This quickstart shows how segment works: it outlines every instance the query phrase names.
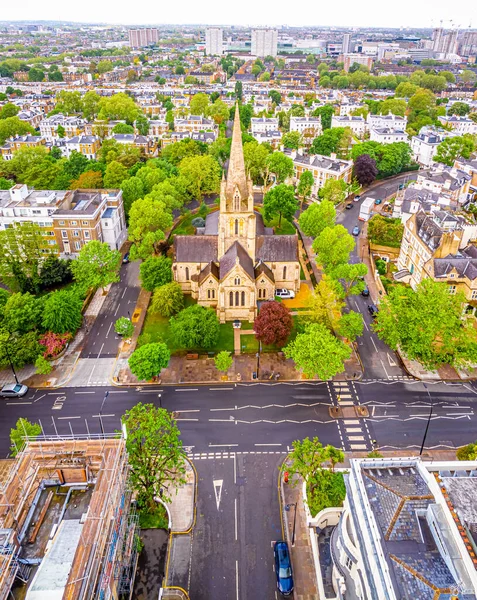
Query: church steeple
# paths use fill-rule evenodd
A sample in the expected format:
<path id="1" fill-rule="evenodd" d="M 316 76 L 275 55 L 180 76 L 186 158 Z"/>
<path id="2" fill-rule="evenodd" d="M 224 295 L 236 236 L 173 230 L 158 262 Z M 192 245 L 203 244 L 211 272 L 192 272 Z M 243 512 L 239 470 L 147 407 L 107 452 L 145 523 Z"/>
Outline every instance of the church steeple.
<path id="1" fill-rule="evenodd" d="M 237 101 L 236 106 L 233 129 L 232 140 L 225 192 L 228 201 L 233 201 L 238 188 L 241 202 L 247 202 L 249 195 L 249 184 L 245 168 L 242 140 L 242 136 L 239 109 Z"/>

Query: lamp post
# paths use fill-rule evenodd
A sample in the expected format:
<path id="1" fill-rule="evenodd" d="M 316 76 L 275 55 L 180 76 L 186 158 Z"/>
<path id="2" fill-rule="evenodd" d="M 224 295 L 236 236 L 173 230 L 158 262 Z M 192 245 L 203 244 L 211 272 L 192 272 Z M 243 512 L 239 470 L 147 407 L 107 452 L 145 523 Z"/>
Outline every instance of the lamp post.
<path id="1" fill-rule="evenodd" d="M 292 540 L 292 547 L 294 547 L 295 538 L 296 524 L 296 522 L 297 502 L 294 503 L 286 504 L 285 509 L 288 513 L 293 505 L 294 507 L 294 519 L 293 523 Z"/>
<path id="2" fill-rule="evenodd" d="M 424 449 L 424 447 L 429 427 L 433 412 L 433 400 L 428 389 L 427 385 L 424 383 L 423 385 L 426 390 L 429 397 L 430 403 L 430 409 L 428 418 L 423 438 L 422 444 L 420 449 L 419 456 L 421 456 Z"/>
<path id="3" fill-rule="evenodd" d="M 159 400 L 160 408 L 162 408 L 162 394 L 159 393 L 158 396 Z"/>
<path id="4" fill-rule="evenodd" d="M 106 400 L 109 395 L 109 391 L 106 391 L 100 408 L 99 415 L 99 419 L 102 437 L 103 436 L 104 438 L 105 434 L 102 419 L 102 411 Z"/>

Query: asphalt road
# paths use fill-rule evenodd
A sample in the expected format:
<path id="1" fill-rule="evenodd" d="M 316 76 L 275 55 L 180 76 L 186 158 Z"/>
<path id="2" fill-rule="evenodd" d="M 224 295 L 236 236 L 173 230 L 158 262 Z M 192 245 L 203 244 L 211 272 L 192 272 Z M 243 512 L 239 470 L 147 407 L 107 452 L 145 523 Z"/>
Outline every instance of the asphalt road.
<path id="1" fill-rule="evenodd" d="M 104 358 L 116 356 L 118 348 L 119 339 L 114 330 L 114 323 L 121 317 L 132 316 L 140 292 L 139 275 L 139 260 L 122 265 L 120 271 L 120 281 L 113 284 L 96 319 L 87 335 L 81 358 Z"/>

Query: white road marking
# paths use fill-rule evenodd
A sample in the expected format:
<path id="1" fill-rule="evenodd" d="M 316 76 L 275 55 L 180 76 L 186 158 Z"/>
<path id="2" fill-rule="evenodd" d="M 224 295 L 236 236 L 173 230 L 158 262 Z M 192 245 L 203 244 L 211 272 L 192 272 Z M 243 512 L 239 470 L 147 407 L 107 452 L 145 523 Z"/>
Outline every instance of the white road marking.
<path id="1" fill-rule="evenodd" d="M 35 404 L 37 402 L 45 396 L 47 395 L 45 394 L 44 394 L 38 398 L 35 400 L 34 401 Z"/>
<path id="2" fill-rule="evenodd" d="M 126 286 L 121 297 L 121 299 L 123 299 L 125 294 L 127 290 L 127 288 Z"/>
<path id="3" fill-rule="evenodd" d="M 228 387 L 229 388 L 209 388 L 209 391 L 227 391 L 234 390 L 233 386 L 232 388 Z"/>
<path id="4" fill-rule="evenodd" d="M 116 316 L 118 311 L 120 307 L 120 305 L 118 305 L 114 313 L 114 316 Z"/>
<path id="5" fill-rule="evenodd" d="M 370 338 L 377 353 L 378 352 L 379 352 L 372 336 L 370 336 Z"/>
<path id="6" fill-rule="evenodd" d="M 105 337 L 108 338 L 108 336 L 112 327 L 113 323 L 111 322 Z"/>
<path id="7" fill-rule="evenodd" d="M 97 359 L 99 359 L 104 346 L 104 343 L 103 343 L 97 356 Z"/>
<path id="8" fill-rule="evenodd" d="M 78 394 L 94 394 L 97 392 L 93 391 L 76 391 L 73 393 Z"/>
<path id="9" fill-rule="evenodd" d="M 237 507 L 237 500 L 236 497 L 234 501 L 235 505 L 235 541 L 237 541 L 238 535 L 238 526 Z"/>
<path id="10" fill-rule="evenodd" d="M 198 391 L 198 388 L 179 388 L 174 390 L 177 392 L 181 392 L 194 391 Z"/>
<path id="11" fill-rule="evenodd" d="M 397 364 L 392 358 L 388 352 L 387 355 L 390 367 L 394 367 L 398 365 Z"/>
<path id="12" fill-rule="evenodd" d="M 382 365 L 384 371 L 388 379 L 391 377 L 389 375 L 382 360 L 380 358 L 380 361 Z"/>
<path id="13" fill-rule="evenodd" d="M 369 328 L 365 320 L 363 318 L 363 322 L 364 326 L 369 333 Z"/>
<path id="14" fill-rule="evenodd" d="M 178 414 L 187 413 L 195 413 L 200 412 L 200 409 L 189 409 L 191 410 L 187 410 L 173 411 Z"/>
<path id="15" fill-rule="evenodd" d="M 234 466 L 234 484 L 236 484 L 237 478 L 237 470 L 236 457 L 236 453 L 233 454 Z"/>
<path id="16" fill-rule="evenodd" d="M 178 418 L 174 420 L 178 421 L 176 422 L 183 421 L 195 421 L 195 422 L 199 421 L 199 419 L 193 418 Z"/>
<path id="17" fill-rule="evenodd" d="M 6 405 L 29 405 L 33 403 L 34 402 L 16 402 L 18 403 L 12 402 L 7 402 Z"/>
<path id="18" fill-rule="evenodd" d="M 239 600 L 239 588 L 238 571 L 238 560 L 236 560 L 236 600 Z"/>
<path id="19" fill-rule="evenodd" d="M 141 393 L 156 393 L 165 391 L 162 389 L 151 389 L 145 388 L 147 389 L 140 389 L 136 391 L 139 391 Z M 112 391 L 111 393 L 113 393 Z"/>
<path id="20" fill-rule="evenodd" d="M 58 420 L 62 420 L 79 419 L 83 417 L 79 416 L 69 416 L 67 417 L 57 417 Z"/>
<path id="21" fill-rule="evenodd" d="M 257 443 L 253 445 L 256 446 L 282 446 L 282 444 L 280 443 Z"/>
<path id="22" fill-rule="evenodd" d="M 98 417 L 104 418 L 111 417 L 115 417 L 115 414 L 100 414 L 102 415 L 96 414 L 98 415 L 92 415 L 93 418 L 100 418 Z"/>
<path id="23" fill-rule="evenodd" d="M 128 393 L 128 390 L 112 390 L 108 393 L 113 394 L 123 394 Z"/>
<path id="24" fill-rule="evenodd" d="M 219 510 L 221 499 L 222 489 L 223 485 L 223 481 L 222 479 L 220 480 L 213 480 L 213 484 L 215 496 L 216 500 L 217 510 Z"/>
<path id="25" fill-rule="evenodd" d="M 88 386 L 91 380 L 91 378 L 95 369 L 96 365 L 93 365 L 93 366 L 92 370 L 88 379 Z"/>
<path id="26" fill-rule="evenodd" d="M 236 447 L 240 444 L 209 444 L 210 449 L 211 448 L 216 447 Z"/>

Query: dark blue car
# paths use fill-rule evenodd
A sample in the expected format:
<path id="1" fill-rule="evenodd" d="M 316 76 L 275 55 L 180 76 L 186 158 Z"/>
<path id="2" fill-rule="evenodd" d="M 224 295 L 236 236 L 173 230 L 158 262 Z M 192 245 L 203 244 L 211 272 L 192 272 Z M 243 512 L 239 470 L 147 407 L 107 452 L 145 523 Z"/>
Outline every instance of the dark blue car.
<path id="1" fill-rule="evenodd" d="M 277 586 L 280 593 L 285 596 L 288 596 L 292 594 L 294 586 L 293 581 L 292 569 L 289 550 L 287 542 L 280 540 L 274 543 L 275 572 L 277 579 Z"/>

